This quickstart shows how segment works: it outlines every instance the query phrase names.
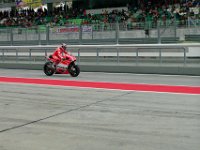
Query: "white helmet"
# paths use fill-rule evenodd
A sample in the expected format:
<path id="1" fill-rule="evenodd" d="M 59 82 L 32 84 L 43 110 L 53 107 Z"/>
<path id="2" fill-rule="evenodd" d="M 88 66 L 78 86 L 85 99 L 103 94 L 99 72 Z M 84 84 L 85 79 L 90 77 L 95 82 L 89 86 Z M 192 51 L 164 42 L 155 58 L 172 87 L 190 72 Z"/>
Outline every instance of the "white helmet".
<path id="1" fill-rule="evenodd" d="M 62 42 L 61 46 L 65 51 L 67 48 L 67 44 L 63 43 Z"/>

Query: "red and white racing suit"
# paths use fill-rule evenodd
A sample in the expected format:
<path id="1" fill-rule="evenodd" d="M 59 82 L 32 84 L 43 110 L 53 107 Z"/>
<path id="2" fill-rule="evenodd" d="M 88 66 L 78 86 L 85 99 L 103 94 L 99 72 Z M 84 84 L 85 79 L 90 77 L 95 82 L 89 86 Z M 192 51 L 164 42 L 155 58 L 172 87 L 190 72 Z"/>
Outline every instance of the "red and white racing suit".
<path id="1" fill-rule="evenodd" d="M 63 60 L 61 59 L 68 58 L 68 54 L 69 55 L 66 50 L 65 50 L 61 47 L 59 47 L 53 52 L 52 56 L 55 61 L 56 64 L 55 65 L 59 64 L 59 63 Z"/>

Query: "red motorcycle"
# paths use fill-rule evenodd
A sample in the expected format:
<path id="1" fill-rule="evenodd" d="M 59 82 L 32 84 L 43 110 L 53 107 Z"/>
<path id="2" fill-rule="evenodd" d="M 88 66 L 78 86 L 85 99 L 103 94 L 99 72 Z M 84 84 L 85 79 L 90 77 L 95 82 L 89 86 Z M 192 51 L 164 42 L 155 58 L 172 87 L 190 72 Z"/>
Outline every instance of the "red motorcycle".
<path id="1" fill-rule="evenodd" d="M 45 63 L 43 68 L 44 72 L 47 76 L 52 76 L 54 74 L 69 74 L 73 77 L 77 77 L 79 75 L 80 71 L 80 69 L 78 65 L 76 65 L 76 57 L 72 55 L 67 55 L 69 56 L 64 59 L 57 65 L 56 66 L 54 65 L 56 60 L 54 59 L 53 58 L 51 54 L 49 57 L 46 57 L 47 62 Z"/>

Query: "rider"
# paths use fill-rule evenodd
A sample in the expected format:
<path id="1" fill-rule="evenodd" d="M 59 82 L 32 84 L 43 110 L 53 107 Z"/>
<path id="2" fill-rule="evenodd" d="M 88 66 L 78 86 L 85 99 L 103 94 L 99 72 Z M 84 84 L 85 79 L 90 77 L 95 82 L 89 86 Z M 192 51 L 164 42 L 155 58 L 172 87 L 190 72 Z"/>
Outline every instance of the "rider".
<path id="1" fill-rule="evenodd" d="M 53 52 L 52 56 L 55 61 L 55 64 L 54 65 L 56 66 L 63 60 L 69 57 L 67 56 L 69 55 L 67 51 L 67 44 L 63 43 L 62 42 L 61 46 L 60 46 Z"/>

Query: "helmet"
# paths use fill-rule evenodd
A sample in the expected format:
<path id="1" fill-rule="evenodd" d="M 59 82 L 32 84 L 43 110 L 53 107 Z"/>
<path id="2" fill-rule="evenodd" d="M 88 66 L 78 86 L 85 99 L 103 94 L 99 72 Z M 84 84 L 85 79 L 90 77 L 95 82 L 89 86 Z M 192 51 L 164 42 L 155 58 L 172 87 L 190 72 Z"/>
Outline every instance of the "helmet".
<path id="1" fill-rule="evenodd" d="M 63 43 L 61 45 L 61 49 L 62 47 L 65 51 L 67 47 L 67 44 Z"/>

